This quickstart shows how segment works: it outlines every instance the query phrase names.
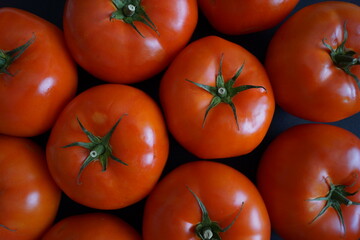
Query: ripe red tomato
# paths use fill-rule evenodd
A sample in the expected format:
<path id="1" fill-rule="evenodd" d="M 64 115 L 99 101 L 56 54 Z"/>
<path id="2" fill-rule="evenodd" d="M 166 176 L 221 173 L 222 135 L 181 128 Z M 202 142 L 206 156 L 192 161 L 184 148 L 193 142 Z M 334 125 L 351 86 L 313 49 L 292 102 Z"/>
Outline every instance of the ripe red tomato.
<path id="1" fill-rule="evenodd" d="M 262 140 L 268 129 L 274 113 L 274 101 L 271 87 L 265 71 L 260 62 L 250 53 L 240 46 L 215 36 L 209 36 L 196 41 L 187 46 L 174 60 L 164 75 L 160 87 L 160 97 L 169 130 L 181 145 L 199 158 L 220 158 L 231 157 L 248 153 L 254 149 Z"/>
<path id="2" fill-rule="evenodd" d="M 132 0 L 128 1 L 112 0 L 68 0 L 65 7 L 64 22 L 64 32 L 69 47 L 74 57 L 80 65 L 90 73 L 103 80 L 115 83 L 132 83 L 144 80 L 162 71 L 182 48 L 187 44 L 196 26 L 198 14 L 196 0 L 168 0 L 164 1 L 152 0 Z"/>
<path id="3" fill-rule="evenodd" d="M 283 0 L 281 1 L 265 0 L 198 0 L 199 6 L 205 16 L 213 27 L 221 33 L 232 35 L 236 35 L 250 33 L 268 29 L 280 23 L 294 8 L 299 1 L 300 0 Z"/>
<path id="4" fill-rule="evenodd" d="M 182 165 L 171 172 L 161 180 L 152 192 L 146 202 L 143 220 L 143 240 L 150 240 L 166 239 L 179 240 L 211 239 L 202 237 L 214 235 L 214 239 L 246 239 L 250 240 L 261 239 L 270 239 L 270 224 L 268 215 L 263 201 L 259 193 L 251 181 L 238 171 L 224 164 L 208 161 L 196 161 Z M 201 236 L 197 237 L 197 231 Z"/>
<path id="5" fill-rule="evenodd" d="M 41 134 L 50 129 L 61 110 L 74 95 L 77 87 L 77 73 L 75 65 L 66 48 L 62 33 L 56 26 L 28 12 L 22 10 L 11 8 L 0 8 L 0 15 L 0 59 L 0 116 L 0 133 L 17 136 L 33 136 Z M 16 49 L 22 46 L 24 46 L 20 49 Z"/>
<path id="6" fill-rule="evenodd" d="M 88 89 L 73 99 L 65 108 L 59 117 L 52 130 L 47 145 L 47 159 L 50 171 L 55 180 L 62 190 L 74 201 L 93 208 L 104 209 L 115 209 L 125 207 L 138 201 L 146 196 L 154 186 L 162 172 L 168 156 L 168 138 L 164 122 L 160 110 L 154 101 L 142 91 L 126 85 L 106 84 Z"/>
<path id="7" fill-rule="evenodd" d="M 360 62 L 359 58 L 360 48 L 360 36 L 359 32 L 360 18 L 360 7 L 350 3 L 335 1 L 328 1 L 308 6 L 299 11 L 280 27 L 271 42 L 267 53 L 266 66 L 274 91 L 277 103 L 286 111 L 301 118 L 313 121 L 330 122 L 341 120 L 359 112 L 360 108 Z"/>
<path id="8" fill-rule="evenodd" d="M 261 160 L 257 175 L 259 190 L 263 197 L 268 209 L 273 229 L 284 239 L 303 240 L 325 239 L 330 240 L 354 240 L 360 238 L 360 196 L 357 192 L 360 187 L 360 139 L 354 134 L 336 126 L 321 124 L 307 124 L 293 127 L 280 135 L 272 142 Z M 320 214 L 323 209 L 324 213 Z"/>
<path id="9" fill-rule="evenodd" d="M 60 191 L 52 179 L 46 167 L 45 153 L 40 147 L 29 139 L 0 135 L 0 231 L 0 239 L 13 240 L 29 240 L 38 239 L 47 229 L 52 224 L 57 212 L 60 200 Z"/>
<path id="10" fill-rule="evenodd" d="M 141 240 L 140 235 L 128 224 L 121 219 L 113 215 L 104 213 L 90 213 L 84 214 L 71 216 L 64 219 L 58 222 L 43 236 L 42 240 L 62 240 L 66 239 L 87 240 L 101 240 L 105 239 L 118 240 Z"/>

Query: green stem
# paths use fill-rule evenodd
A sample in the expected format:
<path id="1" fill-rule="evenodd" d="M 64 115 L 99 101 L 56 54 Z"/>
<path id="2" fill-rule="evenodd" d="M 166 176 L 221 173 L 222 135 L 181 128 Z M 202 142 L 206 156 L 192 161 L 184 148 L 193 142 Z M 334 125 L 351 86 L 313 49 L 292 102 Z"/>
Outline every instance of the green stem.
<path id="1" fill-rule="evenodd" d="M 104 145 L 100 144 L 99 144 L 95 146 L 95 148 L 90 151 L 90 156 L 94 158 L 97 158 L 104 153 L 106 149 Z"/>
<path id="2" fill-rule="evenodd" d="M 136 6 L 132 4 L 130 4 L 126 5 L 123 9 L 123 11 L 126 17 L 130 17 L 134 15 L 136 11 Z"/>
<path id="3" fill-rule="evenodd" d="M 208 240 L 212 239 L 212 238 L 214 235 L 211 229 L 212 228 L 206 228 L 203 233 L 204 239 L 210 239 Z"/>
<path id="4" fill-rule="evenodd" d="M 219 90 L 217 91 L 219 96 L 223 98 L 227 96 L 227 91 L 225 87 L 221 87 L 217 89 Z"/>

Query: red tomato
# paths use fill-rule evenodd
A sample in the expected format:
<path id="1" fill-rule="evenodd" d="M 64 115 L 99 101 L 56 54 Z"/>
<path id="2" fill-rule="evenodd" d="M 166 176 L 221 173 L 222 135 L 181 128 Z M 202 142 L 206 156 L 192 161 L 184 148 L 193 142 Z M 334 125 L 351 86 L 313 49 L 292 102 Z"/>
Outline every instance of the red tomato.
<path id="1" fill-rule="evenodd" d="M 197 7 L 196 0 L 168 0 L 164 1 L 154 0 L 145 0 L 141 1 L 135 0 L 126 1 L 114 0 L 67 0 L 64 17 L 64 32 L 69 47 L 78 63 L 91 74 L 103 80 L 115 83 L 132 83 L 144 80 L 162 71 L 189 40 L 195 28 L 197 21 Z"/>
<path id="2" fill-rule="evenodd" d="M 322 124 L 308 124 L 295 126 L 283 133 L 274 140 L 264 154 L 258 170 L 258 186 L 267 206 L 273 228 L 283 239 L 300 240 L 312 240 L 316 239 L 337 240 L 344 239 L 351 240 L 360 239 L 360 194 L 355 193 L 360 189 L 360 141 L 357 136 L 339 127 Z M 322 210 L 326 211 L 321 215 Z"/>
<path id="3" fill-rule="evenodd" d="M 42 240 L 62 240 L 66 239 L 87 240 L 101 240 L 105 239 L 118 240 L 141 240 L 140 235 L 128 224 L 119 218 L 113 215 L 104 213 L 89 213 L 87 214 L 77 215 L 68 217 L 62 220 L 57 223 L 43 236 Z"/>
<path id="4" fill-rule="evenodd" d="M 360 47 L 360 36 L 359 32 L 360 18 L 360 7 L 351 3 L 330 1 L 309 5 L 299 11 L 280 27 L 271 42 L 267 54 L 266 65 L 278 104 L 286 111 L 301 118 L 313 121 L 330 122 L 341 120 L 359 112 L 360 108 L 360 85 L 359 81 L 360 73 L 359 59 Z"/>
<path id="5" fill-rule="evenodd" d="M 215 36 L 209 36 L 196 41 L 187 46 L 176 58 L 170 66 L 163 77 L 160 88 L 160 97 L 169 129 L 179 143 L 192 153 L 201 158 L 220 158 L 231 157 L 248 153 L 254 149 L 261 142 L 269 127 L 274 111 L 274 101 L 271 87 L 265 71 L 260 62 L 250 53 L 240 46 Z"/>
<path id="6" fill-rule="evenodd" d="M 0 133 L 18 136 L 33 136 L 38 135 L 48 130 L 53 124 L 61 110 L 74 95 L 77 87 L 77 73 L 75 65 L 69 54 L 65 45 L 62 33 L 56 26 L 32 14 L 19 9 L 9 8 L 0 8 L 0 50 L 0 93 Z M 23 45 L 23 49 L 16 51 L 11 51 Z"/>
<path id="7" fill-rule="evenodd" d="M 294 8 L 299 1 L 300 0 L 283 0 L 281 1 L 265 0 L 198 0 L 199 6 L 205 16 L 213 27 L 218 31 L 225 34 L 234 35 L 250 33 L 268 29 L 280 23 Z"/>
<path id="8" fill-rule="evenodd" d="M 22 138 L 0 135 L 0 213 L 0 239 L 13 240 L 29 240 L 38 239 L 48 227 L 52 224 L 57 212 L 60 200 L 60 190 L 53 181 L 46 166 L 45 154 L 40 147 L 30 140 Z"/>
<path id="9" fill-rule="evenodd" d="M 242 174 L 236 170 L 224 164 L 208 161 L 197 161 L 185 164 L 175 169 L 162 179 L 150 195 L 146 202 L 143 220 L 143 240 L 150 240 L 168 239 L 177 240 L 190 240 L 201 239 L 197 235 L 197 230 L 204 238 L 204 234 L 216 236 L 218 230 L 226 230 L 223 232 L 220 231 L 218 238 L 212 239 L 235 240 L 233 239 L 261 240 L 270 239 L 270 224 L 268 215 L 263 200 L 252 182 Z M 210 222 L 204 224 L 204 218 L 210 218 Z M 204 216 L 204 211 L 202 207 L 206 209 L 208 216 Z M 212 230 L 210 234 L 209 226 Z"/>
<path id="10" fill-rule="evenodd" d="M 124 207 L 134 203 L 145 197 L 156 183 L 166 162 L 168 154 L 168 140 L 165 125 L 160 110 L 154 101 L 142 91 L 130 86 L 110 84 L 105 84 L 94 87 L 85 91 L 73 99 L 60 115 L 51 132 L 47 147 L 47 158 L 50 171 L 55 180 L 62 190 L 73 200 L 87 206 L 100 209 L 115 209 Z"/>

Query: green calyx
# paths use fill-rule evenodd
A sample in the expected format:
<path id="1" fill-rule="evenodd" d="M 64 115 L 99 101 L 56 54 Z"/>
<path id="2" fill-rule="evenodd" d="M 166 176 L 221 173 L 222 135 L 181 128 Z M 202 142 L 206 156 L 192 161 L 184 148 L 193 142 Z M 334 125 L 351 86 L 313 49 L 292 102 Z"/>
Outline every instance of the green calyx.
<path id="1" fill-rule="evenodd" d="M 328 194 L 324 197 L 320 197 L 312 199 L 307 200 L 310 201 L 326 201 L 325 205 L 315 218 L 311 221 L 311 223 L 315 221 L 327 211 L 330 207 L 333 208 L 336 212 L 340 220 L 341 227 L 342 227 L 345 234 L 346 230 L 346 229 L 342 213 L 341 206 L 342 204 L 346 206 L 355 205 L 360 205 L 360 203 L 351 201 L 351 200 L 347 197 L 356 195 L 359 191 L 356 191 L 352 193 L 347 192 L 345 189 L 349 187 L 351 187 L 356 183 L 354 182 L 353 184 L 349 185 L 334 185 L 331 181 L 327 181 L 328 184 L 330 189 L 329 190 Z M 328 178 L 325 179 L 328 180 Z"/>
<path id="2" fill-rule="evenodd" d="M 209 105 L 206 110 L 202 125 L 204 128 L 205 121 L 210 110 L 217 106 L 218 104 L 223 103 L 228 104 L 231 108 L 233 112 L 237 127 L 239 130 L 239 127 L 237 115 L 236 108 L 232 100 L 237 94 L 243 91 L 254 88 L 260 88 L 266 91 L 266 89 L 262 86 L 246 85 L 242 85 L 234 88 L 234 84 L 241 73 L 244 67 L 244 64 L 239 68 L 235 74 L 229 81 L 225 82 L 222 72 L 223 54 L 220 60 L 220 64 L 218 73 L 215 79 L 216 83 L 215 87 L 194 82 L 190 80 L 186 79 L 188 81 L 192 83 L 213 95 L 213 97 Z"/>
<path id="3" fill-rule="evenodd" d="M 78 146 L 88 149 L 90 151 L 89 154 L 82 164 L 79 171 L 77 179 L 78 184 L 80 184 L 80 178 L 81 174 L 86 167 L 92 162 L 99 160 L 102 167 L 102 171 L 106 171 L 108 164 L 108 159 L 110 158 L 122 164 L 127 165 L 127 164 L 116 157 L 112 153 L 112 149 L 110 143 L 111 137 L 117 126 L 121 120 L 126 114 L 123 114 L 118 120 L 115 124 L 110 130 L 104 137 L 100 137 L 96 136 L 87 130 L 82 124 L 79 119 L 77 119 L 80 126 L 82 130 L 87 136 L 90 142 L 75 142 L 64 146 L 64 148 Z"/>
<path id="4" fill-rule="evenodd" d="M 141 5 L 141 0 L 112 0 L 112 2 L 116 8 L 116 11 L 115 11 L 111 14 L 110 19 L 111 20 L 115 19 L 124 21 L 126 23 L 131 25 L 136 31 L 136 32 L 144 38 L 144 36 L 138 29 L 135 25 L 136 24 L 133 23 L 137 21 L 145 24 L 159 35 L 159 33 L 155 24 L 154 24 L 146 13 L 144 9 Z"/>
<path id="5" fill-rule="evenodd" d="M 11 76 L 15 76 L 8 71 L 8 67 L 23 54 L 28 47 L 34 42 L 35 38 L 35 36 L 34 36 L 24 44 L 12 50 L 8 50 L 8 51 L 0 49 L 0 74 L 4 74 L 3 73 Z"/>
<path id="6" fill-rule="evenodd" d="M 195 198 L 201 210 L 202 214 L 202 221 L 195 226 L 195 231 L 198 237 L 202 240 L 221 240 L 220 234 L 221 232 L 225 232 L 232 227 L 235 222 L 240 214 L 244 204 L 244 202 L 243 202 L 241 207 L 235 218 L 233 220 L 227 227 L 223 228 L 222 229 L 218 223 L 211 220 L 205 206 L 196 194 L 189 188 L 188 189 Z"/>
<path id="7" fill-rule="evenodd" d="M 348 32 L 346 28 L 346 23 L 344 23 L 343 40 L 343 42 L 335 49 L 325 42 L 325 39 L 322 40 L 324 46 L 330 50 L 330 56 L 333 62 L 337 67 L 341 69 L 347 74 L 351 76 L 356 82 L 359 88 L 360 88 L 360 81 L 358 77 L 354 74 L 351 72 L 350 68 L 355 65 L 360 65 L 360 57 L 355 51 L 347 49 L 345 46 L 346 43 L 348 38 Z"/>

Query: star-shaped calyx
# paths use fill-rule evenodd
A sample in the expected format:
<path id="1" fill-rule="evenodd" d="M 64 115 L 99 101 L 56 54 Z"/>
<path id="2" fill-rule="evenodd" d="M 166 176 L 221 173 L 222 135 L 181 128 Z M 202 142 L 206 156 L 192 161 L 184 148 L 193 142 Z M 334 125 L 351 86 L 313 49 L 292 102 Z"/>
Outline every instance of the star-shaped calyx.
<path id="1" fill-rule="evenodd" d="M 218 104 L 223 103 L 228 104 L 231 108 L 233 112 L 237 127 L 239 130 L 239 125 L 237 116 L 236 107 L 232 100 L 237 94 L 243 91 L 250 89 L 256 88 L 260 88 L 266 91 L 265 87 L 261 86 L 249 85 L 242 85 L 234 87 L 235 82 L 240 75 L 243 70 L 245 63 L 240 67 L 232 78 L 225 83 L 222 71 L 223 57 L 223 53 L 220 60 L 219 69 L 215 79 L 216 83 L 216 87 L 212 86 L 206 85 L 199 83 L 186 79 L 188 81 L 203 89 L 213 95 L 212 99 L 206 110 L 204 117 L 202 126 L 204 127 L 205 121 L 210 110 L 217 106 Z"/>
<path id="2" fill-rule="evenodd" d="M 360 65 L 360 56 L 354 51 L 346 48 L 345 45 L 347 41 L 348 37 L 348 32 L 346 28 L 346 21 L 344 24 L 343 39 L 342 43 L 336 48 L 335 49 L 325 42 L 325 39 L 322 40 L 324 46 L 330 50 L 330 56 L 333 62 L 338 68 L 342 69 L 345 73 L 349 75 L 354 79 L 357 84 L 359 89 L 360 89 L 360 81 L 358 77 L 354 74 L 350 70 L 352 66 L 359 65 Z"/>
<path id="3" fill-rule="evenodd" d="M 352 193 L 346 191 L 345 189 L 351 187 L 356 183 L 354 182 L 353 184 L 349 185 L 336 185 L 332 183 L 329 179 L 330 178 L 325 179 L 328 184 L 330 189 L 329 190 L 328 194 L 324 197 L 320 197 L 312 199 L 307 200 L 310 201 L 326 201 L 325 205 L 322 209 L 318 214 L 311 222 L 315 221 L 325 213 L 330 207 L 334 209 L 336 212 L 339 218 L 342 229 L 343 227 L 344 235 L 346 231 L 346 229 L 342 212 L 341 207 L 341 205 L 349 206 L 352 205 L 360 205 L 360 203 L 351 201 L 351 200 L 347 197 L 356 195 L 359 191 L 356 191 Z"/>
<path id="4" fill-rule="evenodd" d="M 106 171 L 108 165 L 108 161 L 109 157 L 114 160 L 122 164 L 127 165 L 127 164 L 112 154 L 112 149 L 110 143 L 111 137 L 117 126 L 121 120 L 126 114 L 123 114 L 117 121 L 113 127 L 110 130 L 104 137 L 100 137 L 96 136 L 85 128 L 82 124 L 79 119 L 77 119 L 82 131 L 86 134 L 90 142 L 75 142 L 64 146 L 64 148 L 78 146 L 88 149 L 90 151 L 88 156 L 83 162 L 80 168 L 77 179 L 78 184 L 80 184 L 80 178 L 81 174 L 86 167 L 92 162 L 99 160 L 102 167 L 102 171 Z"/>
<path id="5" fill-rule="evenodd" d="M 221 238 L 220 233 L 225 232 L 231 228 L 238 218 L 242 209 L 244 205 L 243 201 L 240 209 L 237 214 L 233 220 L 227 227 L 223 228 L 216 222 L 211 220 L 209 216 L 208 212 L 205 206 L 198 196 L 188 187 L 187 187 L 196 200 L 200 208 L 202 214 L 202 218 L 200 223 L 198 223 L 195 227 L 195 231 L 198 237 L 202 240 L 221 240 Z"/>
<path id="6" fill-rule="evenodd" d="M 151 20 L 141 5 L 141 0 L 111 0 L 114 5 L 116 9 L 110 16 L 110 20 L 117 19 L 117 20 L 121 20 L 126 23 L 131 25 L 133 28 L 140 36 L 145 37 L 138 29 L 134 23 L 135 22 L 137 21 L 145 24 L 159 35 L 159 33 L 156 26 Z"/>

